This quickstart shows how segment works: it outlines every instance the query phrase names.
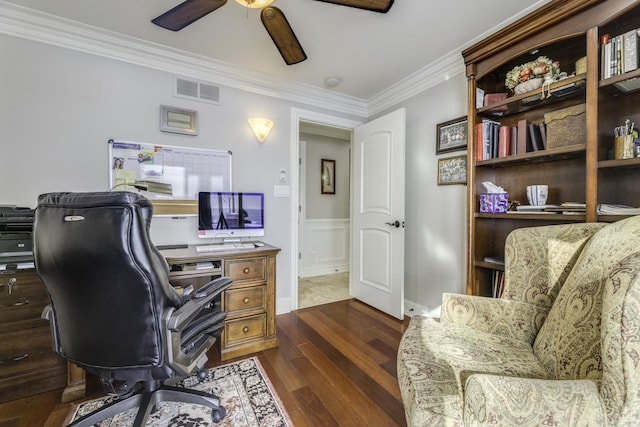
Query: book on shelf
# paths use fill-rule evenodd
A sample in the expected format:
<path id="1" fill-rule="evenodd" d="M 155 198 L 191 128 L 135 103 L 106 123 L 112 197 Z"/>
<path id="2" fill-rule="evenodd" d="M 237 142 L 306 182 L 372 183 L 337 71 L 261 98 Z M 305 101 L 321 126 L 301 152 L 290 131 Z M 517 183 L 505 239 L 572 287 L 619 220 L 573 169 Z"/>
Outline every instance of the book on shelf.
<path id="1" fill-rule="evenodd" d="M 599 204 L 598 206 L 597 213 L 601 215 L 640 215 L 640 208 L 633 207 L 625 205 L 619 204 Z"/>
<path id="2" fill-rule="evenodd" d="M 605 34 L 601 39 L 601 78 L 606 79 L 635 70 L 639 67 L 640 29 L 633 29 L 622 34 L 611 37 Z"/>
<path id="3" fill-rule="evenodd" d="M 499 128 L 498 147 L 498 157 L 508 157 L 511 153 L 511 126 L 502 126 Z"/>
<path id="4" fill-rule="evenodd" d="M 529 131 L 531 142 L 532 151 L 539 151 L 544 150 L 544 146 L 543 146 L 541 133 L 539 125 L 534 123 L 529 123 L 528 128 L 529 126 Z"/>
<path id="5" fill-rule="evenodd" d="M 494 256 L 488 256 L 483 258 L 484 262 L 492 263 L 496 264 L 503 265 L 505 264 L 505 260 L 504 256 L 500 255 L 496 255 Z"/>
<path id="6" fill-rule="evenodd" d="M 528 128 L 529 123 L 527 119 L 522 119 L 518 121 L 517 132 L 517 154 L 520 154 L 532 151 L 531 141 Z"/>
<path id="7" fill-rule="evenodd" d="M 500 270 L 492 270 L 492 296 L 495 298 L 499 298 L 502 296 L 504 289 L 505 276 L 505 272 Z"/>

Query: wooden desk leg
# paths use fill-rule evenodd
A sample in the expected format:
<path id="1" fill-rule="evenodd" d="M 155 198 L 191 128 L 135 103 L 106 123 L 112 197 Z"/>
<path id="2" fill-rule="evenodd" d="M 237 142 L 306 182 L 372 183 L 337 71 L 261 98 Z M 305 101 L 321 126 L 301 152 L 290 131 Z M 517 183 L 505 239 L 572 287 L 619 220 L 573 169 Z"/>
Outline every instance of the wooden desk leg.
<path id="1" fill-rule="evenodd" d="M 67 385 L 63 391 L 61 402 L 65 403 L 80 399 L 85 397 L 85 387 L 86 383 L 85 376 L 85 371 L 74 363 L 68 362 L 68 366 Z"/>

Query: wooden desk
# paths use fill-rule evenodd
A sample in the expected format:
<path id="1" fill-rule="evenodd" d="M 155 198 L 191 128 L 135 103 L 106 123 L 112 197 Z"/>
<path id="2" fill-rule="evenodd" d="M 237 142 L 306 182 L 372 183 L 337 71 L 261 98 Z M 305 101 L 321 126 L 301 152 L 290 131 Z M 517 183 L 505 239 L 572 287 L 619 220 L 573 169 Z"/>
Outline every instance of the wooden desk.
<path id="1" fill-rule="evenodd" d="M 244 249 L 197 253 L 194 245 L 183 249 L 167 249 L 161 251 L 171 269 L 170 276 L 171 284 L 179 288 L 193 285 L 196 289 L 213 278 L 221 276 L 229 276 L 233 281 L 233 285 L 225 291 L 222 297 L 222 310 L 228 312 L 221 338 L 221 360 L 227 360 L 278 346 L 275 321 L 276 256 L 281 249 L 265 244 L 264 246 L 251 249 Z"/>

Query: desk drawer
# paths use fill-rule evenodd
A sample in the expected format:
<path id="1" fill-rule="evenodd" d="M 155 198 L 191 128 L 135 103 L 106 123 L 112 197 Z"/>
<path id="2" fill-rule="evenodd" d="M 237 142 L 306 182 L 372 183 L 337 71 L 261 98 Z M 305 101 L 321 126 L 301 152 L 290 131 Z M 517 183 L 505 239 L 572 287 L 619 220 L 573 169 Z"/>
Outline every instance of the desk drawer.
<path id="1" fill-rule="evenodd" d="M 237 345 L 249 341 L 266 337 L 266 314 L 260 314 L 258 315 L 245 317 L 234 320 L 228 320 L 225 322 L 224 335 L 224 346 L 227 347 Z"/>
<path id="2" fill-rule="evenodd" d="M 264 310 L 266 303 L 266 286 L 263 285 L 246 288 L 236 289 L 228 289 L 224 294 L 225 301 L 224 310 L 229 315 L 237 314 L 237 312 L 242 312 L 255 309 Z"/>
<path id="3" fill-rule="evenodd" d="M 42 327 L 26 329 L 10 333 L 0 334 L 0 402 L 3 402 L 55 389 L 64 387 L 66 383 L 67 363 L 51 349 L 50 329 L 48 325 Z"/>
<path id="4" fill-rule="evenodd" d="M 40 318 L 43 309 L 49 302 L 48 296 L 44 287 L 34 274 L 26 274 L 13 276 L 9 275 L 5 276 L 0 276 L 0 323 L 5 324 L 15 322 L 21 322 Z M 11 295 L 8 291 L 9 284 L 11 284 Z"/>
<path id="5" fill-rule="evenodd" d="M 225 260 L 225 265 L 224 274 L 232 279 L 236 283 L 240 283 L 248 281 L 262 281 L 266 280 L 266 257 L 258 257 L 256 258 L 252 258 L 229 260 Z"/>

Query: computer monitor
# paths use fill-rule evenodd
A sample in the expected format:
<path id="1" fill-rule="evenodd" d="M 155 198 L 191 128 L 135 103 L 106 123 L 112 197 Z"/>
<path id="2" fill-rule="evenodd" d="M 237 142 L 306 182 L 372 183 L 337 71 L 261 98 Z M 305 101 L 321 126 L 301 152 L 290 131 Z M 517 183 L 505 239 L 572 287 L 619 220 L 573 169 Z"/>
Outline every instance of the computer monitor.
<path id="1" fill-rule="evenodd" d="M 229 241 L 264 236 L 264 194 L 248 192 L 199 192 L 198 205 L 198 238 L 221 238 L 225 241 Z"/>

